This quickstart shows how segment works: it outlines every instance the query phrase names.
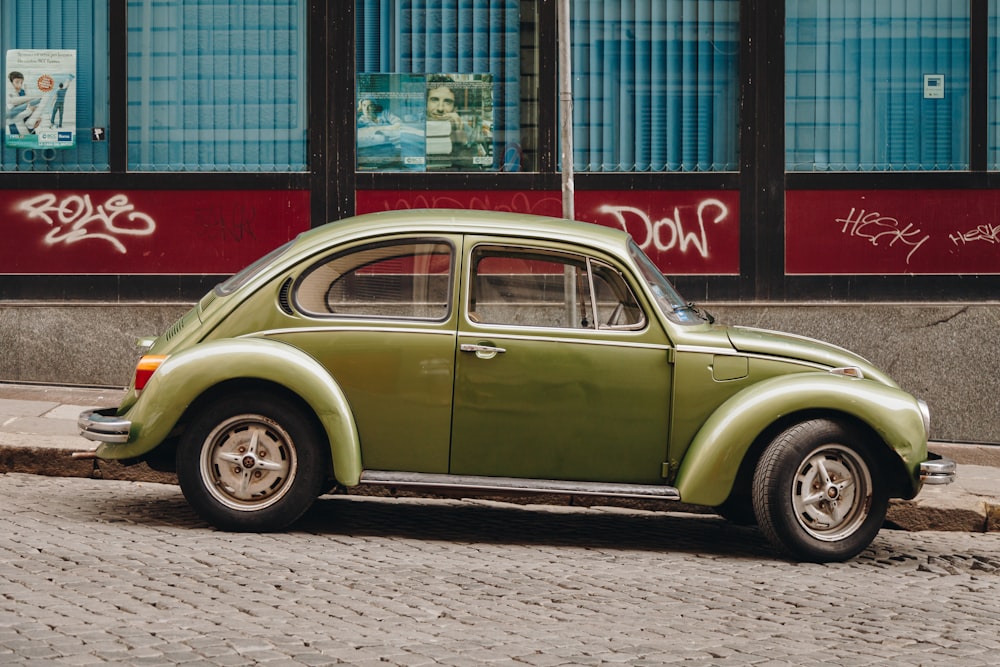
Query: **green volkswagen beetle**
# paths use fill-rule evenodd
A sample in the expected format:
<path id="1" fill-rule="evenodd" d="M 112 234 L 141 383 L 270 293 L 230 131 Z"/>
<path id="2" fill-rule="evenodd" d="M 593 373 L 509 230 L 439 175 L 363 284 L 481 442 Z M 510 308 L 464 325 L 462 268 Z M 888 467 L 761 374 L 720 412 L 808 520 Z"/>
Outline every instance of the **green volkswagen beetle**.
<path id="1" fill-rule="evenodd" d="M 204 519 L 223 530 L 279 530 L 297 520 L 320 494 L 333 488 L 372 485 L 480 492 L 549 493 L 673 500 L 710 507 L 731 520 L 756 524 L 775 545 L 794 558 L 812 561 L 848 560 L 869 545 L 883 524 L 889 497 L 915 497 L 923 483 L 944 484 L 954 479 L 954 462 L 927 454 L 928 408 L 860 356 L 815 340 L 748 328 L 722 326 L 684 300 L 626 233 L 597 225 L 517 214 L 427 209 L 360 216 L 308 231 L 219 285 L 161 336 L 147 342 L 132 385 L 120 407 L 84 412 L 78 421 L 82 435 L 101 444 L 89 456 L 175 470 L 187 500 Z"/>

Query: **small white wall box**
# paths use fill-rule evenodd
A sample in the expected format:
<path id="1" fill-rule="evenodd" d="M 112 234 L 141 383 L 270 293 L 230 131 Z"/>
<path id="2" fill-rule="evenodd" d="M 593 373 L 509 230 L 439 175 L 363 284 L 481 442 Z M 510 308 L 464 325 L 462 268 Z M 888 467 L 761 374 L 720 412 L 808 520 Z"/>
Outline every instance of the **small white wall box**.
<path id="1" fill-rule="evenodd" d="M 945 75 L 941 74 L 924 74 L 924 99 L 943 99 L 945 96 Z"/>

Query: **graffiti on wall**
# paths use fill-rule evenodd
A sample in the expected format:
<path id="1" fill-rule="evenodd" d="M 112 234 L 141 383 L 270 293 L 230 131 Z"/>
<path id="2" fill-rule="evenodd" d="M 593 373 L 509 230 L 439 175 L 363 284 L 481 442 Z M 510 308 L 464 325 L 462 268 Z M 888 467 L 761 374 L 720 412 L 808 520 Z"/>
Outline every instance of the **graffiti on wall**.
<path id="1" fill-rule="evenodd" d="M 655 220 L 649 212 L 633 206 L 605 205 L 600 208 L 600 213 L 611 215 L 623 231 L 629 232 L 638 245 L 645 251 L 669 252 L 674 250 L 686 255 L 690 249 L 707 260 L 710 256 L 709 236 L 706 229 L 707 225 L 715 225 L 726 222 L 729 217 L 729 207 L 717 198 L 709 198 L 698 203 L 693 212 L 693 220 L 689 219 L 686 224 L 680 207 L 674 207 L 672 214 Z"/>
<path id="2" fill-rule="evenodd" d="M 258 218 L 258 212 L 254 206 L 239 203 L 229 207 L 214 207 L 200 211 L 199 219 L 203 219 L 206 231 L 213 236 L 218 234 L 224 241 L 238 243 L 257 238 Z"/>
<path id="3" fill-rule="evenodd" d="M 786 194 L 785 249 L 786 273 L 790 275 L 887 275 L 1000 274 L 1000 225 L 993 222 L 1000 210 L 1000 193 L 992 190 L 934 191 L 791 191 Z M 849 211 L 843 216 L 836 216 L 837 211 Z"/>
<path id="4" fill-rule="evenodd" d="M 109 243 L 116 252 L 123 254 L 128 252 L 124 240 L 130 237 L 151 236 L 156 229 L 156 223 L 152 216 L 137 210 L 126 194 L 112 194 L 100 204 L 95 205 L 89 194 L 59 196 L 54 193 L 44 193 L 18 202 L 15 207 L 32 220 L 41 220 L 51 228 L 44 236 L 44 243 L 49 247 L 60 243 L 71 245 L 86 240 L 92 240 Z"/>
<path id="5" fill-rule="evenodd" d="M 909 264 L 913 255 L 931 238 L 912 223 L 903 223 L 896 218 L 874 211 L 852 208 L 847 217 L 835 219 L 837 223 L 842 225 L 841 232 L 847 236 L 864 239 L 876 247 L 892 248 L 898 245 L 907 251 L 905 262 Z"/>
<path id="6" fill-rule="evenodd" d="M 739 239 L 738 192 L 678 191 L 577 191 L 575 197 L 576 217 L 580 220 L 627 231 L 666 274 L 735 274 L 739 272 Z M 446 208 L 491 210 L 562 217 L 562 198 L 559 192 L 519 191 L 443 191 L 425 192 L 367 190 L 356 193 L 356 209 L 358 213 L 419 208 Z"/>
<path id="7" fill-rule="evenodd" d="M 7 274 L 132 274 L 227 275 L 238 270 L 310 227 L 309 191 L 159 191 L 141 190 L 119 191 L 53 191 L 39 190 L 22 192 L 0 208 L 0 223 L 4 227 L 5 242 L 0 245 L 0 272 Z"/>
<path id="8" fill-rule="evenodd" d="M 440 209 L 485 210 L 551 216 L 561 216 L 561 198 L 549 192 L 516 191 L 504 192 L 447 191 L 425 192 L 393 191 L 358 191 L 356 198 L 356 210 L 357 214 L 394 210 L 405 210 L 429 208 Z"/>
<path id="9" fill-rule="evenodd" d="M 995 225 L 991 224 L 982 224 L 970 230 L 964 231 L 956 231 L 949 235 L 949 238 L 956 246 L 969 244 L 977 242 L 983 242 L 992 245 L 1000 245 L 1000 224 Z"/>
<path id="10" fill-rule="evenodd" d="M 732 191 L 579 191 L 575 194 L 578 218 L 626 231 L 663 272 L 672 275 L 730 275 L 740 273 L 740 223 L 738 209 L 738 193 Z"/>

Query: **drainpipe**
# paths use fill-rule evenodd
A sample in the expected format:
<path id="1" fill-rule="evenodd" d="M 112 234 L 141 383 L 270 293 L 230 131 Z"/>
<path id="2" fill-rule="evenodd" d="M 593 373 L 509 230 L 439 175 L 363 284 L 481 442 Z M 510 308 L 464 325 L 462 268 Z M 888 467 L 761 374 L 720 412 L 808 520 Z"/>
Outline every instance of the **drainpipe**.
<path id="1" fill-rule="evenodd" d="M 574 194 L 573 150 L 573 125 L 572 70 L 570 28 L 570 0 L 558 0 L 557 11 L 558 33 L 559 103 L 560 111 L 561 149 L 560 154 L 561 162 L 563 217 L 570 219 L 575 219 Z"/>
<path id="2" fill-rule="evenodd" d="M 559 94 L 561 150 L 560 154 L 562 187 L 563 218 L 575 219 L 573 165 L 573 115 L 571 49 L 569 11 L 570 0 L 558 0 L 557 11 L 558 33 L 557 31 L 558 46 Z M 575 321 L 578 315 L 577 308 L 577 281 L 576 270 L 571 265 L 564 268 L 564 286 L 566 317 L 568 323 Z"/>

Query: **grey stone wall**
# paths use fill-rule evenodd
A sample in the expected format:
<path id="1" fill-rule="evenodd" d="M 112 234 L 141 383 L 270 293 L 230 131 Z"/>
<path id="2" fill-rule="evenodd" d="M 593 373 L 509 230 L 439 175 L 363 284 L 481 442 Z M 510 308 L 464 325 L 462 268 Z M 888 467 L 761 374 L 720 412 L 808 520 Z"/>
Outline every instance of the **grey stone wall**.
<path id="1" fill-rule="evenodd" d="M 904 389 L 928 401 L 932 412 L 932 439 L 1000 443 L 1000 354 L 997 343 L 1000 330 L 1000 304 L 705 304 L 720 322 L 773 329 L 819 338 L 858 352 L 887 371 Z M 111 386 L 128 385 L 137 356 L 135 342 L 138 337 L 161 333 L 187 309 L 189 305 L 111 304 L 89 305 L 0 303 L 0 381 Z"/>
<path id="2" fill-rule="evenodd" d="M 115 304 L 111 305 L 54 304 L 50 305 L 0 303 L 0 381 L 109 386 L 122 387 L 129 384 L 139 355 L 135 344 L 140 337 L 160 334 L 192 306 L 188 305 Z"/>

